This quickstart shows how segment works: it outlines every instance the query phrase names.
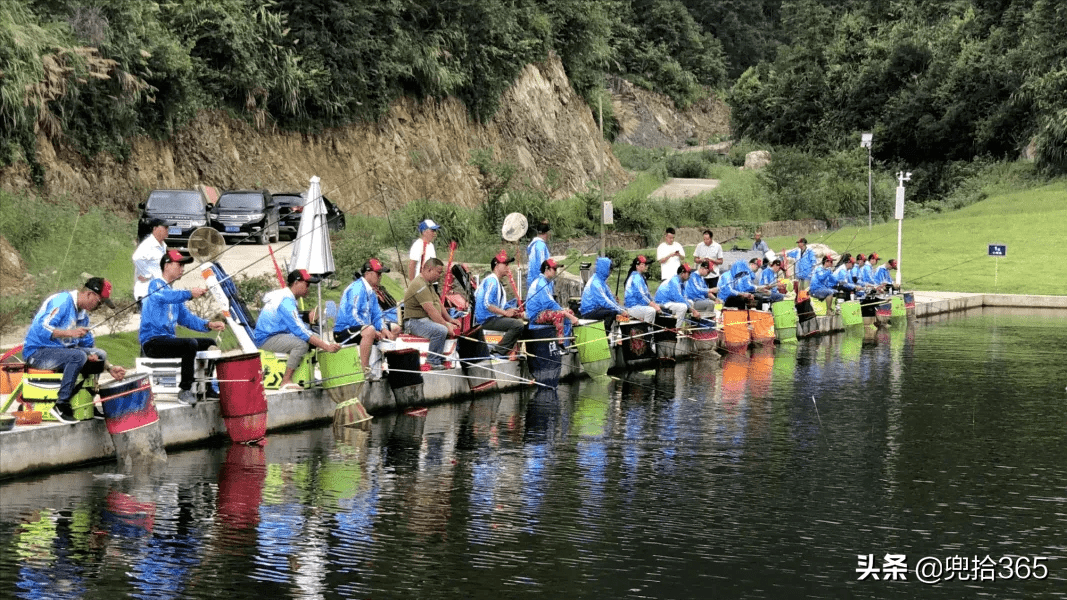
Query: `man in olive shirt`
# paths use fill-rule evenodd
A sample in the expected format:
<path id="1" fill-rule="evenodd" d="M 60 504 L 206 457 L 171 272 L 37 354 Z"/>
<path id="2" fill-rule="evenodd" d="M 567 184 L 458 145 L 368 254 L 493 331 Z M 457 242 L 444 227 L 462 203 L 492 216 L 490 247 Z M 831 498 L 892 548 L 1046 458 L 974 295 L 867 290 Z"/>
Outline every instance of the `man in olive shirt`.
<path id="1" fill-rule="evenodd" d="M 430 340 L 427 362 L 434 371 L 444 369 L 442 352 L 446 338 L 458 330 L 459 322 L 450 318 L 441 305 L 440 299 L 434 291 L 431 285 L 441 277 L 444 267 L 443 262 L 435 257 L 426 260 L 419 275 L 413 278 L 405 291 L 403 312 L 404 318 L 403 328 L 406 333 Z"/>

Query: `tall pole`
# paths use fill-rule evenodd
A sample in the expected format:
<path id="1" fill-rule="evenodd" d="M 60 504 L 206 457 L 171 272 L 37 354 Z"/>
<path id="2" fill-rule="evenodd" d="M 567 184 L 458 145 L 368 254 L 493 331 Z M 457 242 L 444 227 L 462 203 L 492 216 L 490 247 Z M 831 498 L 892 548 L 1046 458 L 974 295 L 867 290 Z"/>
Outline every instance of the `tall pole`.
<path id="1" fill-rule="evenodd" d="M 869 230 L 872 230 L 872 160 L 871 147 L 868 146 L 869 167 L 868 180 L 868 193 L 869 215 Z"/>
<path id="2" fill-rule="evenodd" d="M 597 142 L 600 150 L 599 154 L 600 162 L 600 196 L 602 217 L 601 220 L 601 233 L 600 256 L 606 256 L 606 235 L 603 215 L 604 197 L 604 167 L 605 159 L 603 151 L 603 143 L 604 139 L 603 132 L 602 94 L 598 94 L 598 109 L 599 131 L 600 137 Z"/>
<path id="3" fill-rule="evenodd" d="M 905 194 L 904 181 L 910 181 L 911 173 L 902 171 L 898 173 L 898 187 L 896 191 L 896 204 L 895 217 L 898 221 L 898 237 L 897 266 L 895 280 L 895 285 L 898 290 L 901 284 L 901 276 L 902 262 L 901 258 L 902 242 L 902 223 L 904 216 L 904 198 Z"/>

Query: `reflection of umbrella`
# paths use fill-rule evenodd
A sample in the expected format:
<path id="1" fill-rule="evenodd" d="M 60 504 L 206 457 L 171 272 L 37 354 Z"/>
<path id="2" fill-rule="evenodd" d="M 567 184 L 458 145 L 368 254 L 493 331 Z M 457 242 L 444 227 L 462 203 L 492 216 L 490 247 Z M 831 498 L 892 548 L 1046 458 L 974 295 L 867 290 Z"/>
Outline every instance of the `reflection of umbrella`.
<path id="1" fill-rule="evenodd" d="M 294 246 L 290 261 L 290 270 L 306 269 L 311 275 L 328 276 L 334 272 L 334 264 L 327 223 L 327 212 L 322 198 L 319 177 L 313 176 L 310 180 L 310 184 L 302 213 Z M 321 311 L 321 282 L 318 286 L 319 307 Z M 321 327 L 322 320 L 320 313 L 318 321 Z"/>

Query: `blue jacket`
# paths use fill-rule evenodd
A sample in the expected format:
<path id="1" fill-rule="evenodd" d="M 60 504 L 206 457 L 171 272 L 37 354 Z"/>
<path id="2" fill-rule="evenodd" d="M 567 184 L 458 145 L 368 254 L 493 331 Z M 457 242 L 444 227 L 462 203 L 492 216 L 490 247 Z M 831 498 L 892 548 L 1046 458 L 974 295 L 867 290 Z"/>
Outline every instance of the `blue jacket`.
<path id="1" fill-rule="evenodd" d="M 711 298 L 708 295 L 709 289 L 706 284 L 703 277 L 697 272 L 693 272 L 690 276 L 684 287 L 684 294 L 687 300 L 695 301 L 698 300 L 708 300 Z"/>
<path id="2" fill-rule="evenodd" d="M 560 305 L 554 300 L 554 284 L 542 275 L 539 274 L 530 287 L 528 293 L 525 306 L 525 315 L 530 322 L 536 321 L 537 316 L 542 312 L 546 310 L 561 310 Z"/>
<path id="3" fill-rule="evenodd" d="M 549 250 L 546 242 L 541 237 L 535 237 L 528 245 L 527 249 L 528 261 L 527 286 L 528 289 L 532 286 L 534 281 L 540 274 L 540 268 L 542 263 L 550 257 Z"/>
<path id="4" fill-rule="evenodd" d="M 350 284 L 343 293 L 338 310 L 334 331 L 341 331 L 351 328 L 361 329 L 366 326 L 372 326 L 378 331 L 383 331 L 385 327 L 384 315 L 380 308 L 377 295 L 364 278 L 361 277 Z"/>
<path id="5" fill-rule="evenodd" d="M 680 274 L 676 274 L 668 280 L 661 283 L 657 290 L 655 297 L 656 302 L 661 304 L 670 302 L 688 304 L 683 289 L 685 285 L 681 280 Z"/>
<path id="6" fill-rule="evenodd" d="M 778 275 L 769 266 L 760 270 L 758 281 L 758 285 L 763 286 L 777 283 L 778 279 Z"/>
<path id="7" fill-rule="evenodd" d="M 894 279 L 890 276 L 888 267 L 885 265 L 880 265 L 875 271 L 874 275 L 875 285 L 892 284 L 894 283 Z"/>
<path id="8" fill-rule="evenodd" d="M 635 270 L 630 273 L 626 281 L 624 297 L 624 303 L 626 308 L 630 308 L 636 306 L 649 306 L 653 299 L 648 287 L 647 282 L 642 274 Z"/>
<path id="9" fill-rule="evenodd" d="M 475 324 L 481 324 L 488 320 L 500 316 L 491 312 L 487 307 L 494 306 L 504 310 L 510 307 L 515 303 L 506 301 L 506 294 L 503 286 L 495 274 L 490 274 L 481 281 L 475 293 Z"/>
<path id="10" fill-rule="evenodd" d="M 581 313 L 586 314 L 601 309 L 608 309 L 620 313 L 626 312 L 624 308 L 619 305 L 608 288 L 607 279 L 610 273 L 611 265 L 611 259 L 607 257 L 599 257 L 596 262 L 596 268 L 586 285 L 581 296 L 580 309 Z"/>
<path id="11" fill-rule="evenodd" d="M 143 301 L 139 333 L 139 341 L 141 346 L 154 337 L 176 337 L 176 323 L 189 329 L 202 332 L 208 331 L 208 322 L 189 311 L 184 302 L 193 298 L 189 290 L 175 290 L 161 278 L 155 278 L 150 281 Z"/>
<path id="12" fill-rule="evenodd" d="M 253 336 L 254 341 L 257 346 L 261 346 L 268 338 L 281 333 L 289 333 L 306 342 L 310 339 L 312 333 L 300 317 L 295 297 L 289 287 L 287 287 L 266 293 L 263 298 L 264 306 L 258 318 Z"/>
<path id="13" fill-rule="evenodd" d="M 723 294 L 720 287 L 720 298 L 724 300 L 734 295 L 745 293 L 752 293 L 756 292 L 756 288 L 752 280 L 752 272 L 746 260 L 738 260 L 731 265 L 730 272 L 730 279 L 726 295 Z"/>
<path id="14" fill-rule="evenodd" d="M 820 266 L 815 269 L 809 288 L 812 294 L 829 290 L 832 292 L 835 288 L 837 281 L 833 270 Z"/>
<path id="15" fill-rule="evenodd" d="M 51 337 L 53 331 L 89 326 L 89 315 L 87 311 L 77 309 L 76 302 L 78 291 L 72 290 L 57 293 L 47 298 L 42 304 L 28 329 L 23 348 L 23 358 L 27 360 L 40 348 L 69 348 L 80 347 L 91 348 L 94 344 L 94 335 L 90 332 L 80 338 L 63 338 L 55 339 Z"/>
<path id="16" fill-rule="evenodd" d="M 842 264 L 836 268 L 834 274 L 837 284 L 844 289 L 853 290 L 855 289 L 850 269 L 847 266 L 847 264 Z"/>
<path id="17" fill-rule="evenodd" d="M 817 263 L 817 259 L 814 251 L 809 248 L 804 251 L 802 256 L 799 248 L 793 248 L 785 254 L 796 261 L 794 274 L 797 279 L 810 279 Z"/>
<path id="18" fill-rule="evenodd" d="M 877 285 L 874 276 L 873 271 L 869 263 L 865 263 L 863 267 L 859 271 L 858 277 L 857 279 L 858 283 L 868 285 Z"/>

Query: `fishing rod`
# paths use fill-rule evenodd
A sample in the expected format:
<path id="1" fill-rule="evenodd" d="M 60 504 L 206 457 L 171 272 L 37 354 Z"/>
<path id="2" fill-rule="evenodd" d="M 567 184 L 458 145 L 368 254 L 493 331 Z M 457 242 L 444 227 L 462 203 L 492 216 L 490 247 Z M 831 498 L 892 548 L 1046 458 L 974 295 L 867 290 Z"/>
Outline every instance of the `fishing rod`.
<path id="1" fill-rule="evenodd" d="M 529 384 L 537 382 L 533 379 L 529 379 L 516 375 L 493 369 L 482 365 L 480 361 L 459 358 L 457 359 L 449 359 L 470 366 L 474 366 L 499 375 L 510 378 L 509 381 Z M 431 354 L 447 359 L 449 355 L 427 351 L 427 354 Z M 488 379 L 483 377 L 470 377 L 476 379 Z"/>

